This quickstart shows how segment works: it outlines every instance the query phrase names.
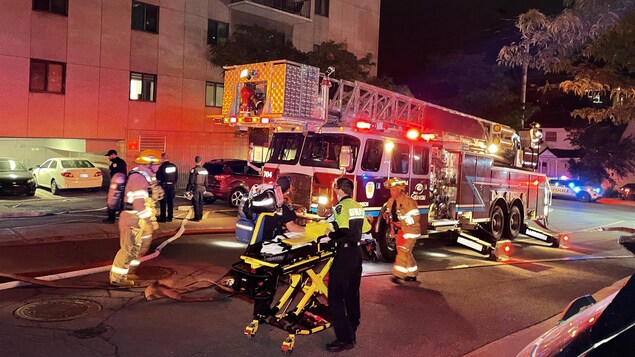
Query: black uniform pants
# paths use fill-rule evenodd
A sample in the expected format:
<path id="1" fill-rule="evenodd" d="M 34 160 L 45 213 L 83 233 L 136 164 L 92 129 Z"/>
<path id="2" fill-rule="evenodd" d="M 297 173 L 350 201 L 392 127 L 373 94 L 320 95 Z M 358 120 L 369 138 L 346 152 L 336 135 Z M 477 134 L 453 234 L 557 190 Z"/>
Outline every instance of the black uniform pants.
<path id="1" fill-rule="evenodd" d="M 203 195 L 205 191 L 205 189 L 201 187 L 201 188 L 196 187 L 193 191 L 192 203 L 194 211 L 194 220 L 198 220 L 202 219 L 203 213 L 203 203 L 204 205 Z"/>
<path id="2" fill-rule="evenodd" d="M 161 186 L 164 191 L 164 198 L 160 202 L 160 213 L 159 220 L 163 221 L 168 220 L 173 220 L 173 205 L 175 194 L 175 184 L 162 184 Z M 165 212 L 167 207 L 167 213 Z"/>
<path id="3" fill-rule="evenodd" d="M 358 246 L 337 249 L 334 261 L 329 273 L 328 286 L 328 299 L 330 308 L 332 313 L 334 329 L 337 340 L 347 343 L 353 343 L 356 339 L 356 331 L 360 321 L 360 286 L 362 270 L 362 253 Z"/>

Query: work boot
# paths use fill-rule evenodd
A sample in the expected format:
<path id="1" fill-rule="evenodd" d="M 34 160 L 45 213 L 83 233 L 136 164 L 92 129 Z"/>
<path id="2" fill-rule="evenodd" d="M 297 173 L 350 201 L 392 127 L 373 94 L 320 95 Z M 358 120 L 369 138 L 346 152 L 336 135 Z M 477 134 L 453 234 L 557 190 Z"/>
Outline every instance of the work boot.
<path id="1" fill-rule="evenodd" d="M 326 344 L 326 347 L 327 351 L 332 352 L 338 352 L 351 349 L 355 346 L 353 343 L 349 343 L 337 340 L 334 341 Z"/>
<path id="2" fill-rule="evenodd" d="M 114 286 L 123 287 L 133 287 L 135 284 L 136 283 L 132 280 L 126 278 L 126 279 L 121 280 L 117 281 L 111 281 L 110 284 Z"/>
<path id="3" fill-rule="evenodd" d="M 392 276 L 390 280 L 393 284 L 400 285 L 404 282 L 404 280 L 396 276 Z"/>
<path id="4" fill-rule="evenodd" d="M 417 277 L 407 277 L 406 276 L 405 281 L 410 282 L 414 282 L 412 281 L 416 282 L 417 281 Z"/>

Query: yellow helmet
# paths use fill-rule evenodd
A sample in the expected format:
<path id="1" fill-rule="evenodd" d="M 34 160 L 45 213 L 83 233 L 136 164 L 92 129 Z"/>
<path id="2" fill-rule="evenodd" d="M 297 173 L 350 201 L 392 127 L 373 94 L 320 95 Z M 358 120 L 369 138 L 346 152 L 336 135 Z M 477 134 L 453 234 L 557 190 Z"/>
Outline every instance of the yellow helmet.
<path id="1" fill-rule="evenodd" d="M 143 150 L 135 160 L 135 163 L 140 164 L 156 164 L 160 163 L 161 159 L 161 154 L 159 151 L 152 149 L 145 149 L 147 150 Z"/>
<path id="2" fill-rule="evenodd" d="M 392 188 L 398 188 L 405 191 L 406 187 L 408 184 L 408 182 L 404 180 L 399 178 L 394 177 L 389 179 L 384 182 L 384 187 L 389 189 Z"/>

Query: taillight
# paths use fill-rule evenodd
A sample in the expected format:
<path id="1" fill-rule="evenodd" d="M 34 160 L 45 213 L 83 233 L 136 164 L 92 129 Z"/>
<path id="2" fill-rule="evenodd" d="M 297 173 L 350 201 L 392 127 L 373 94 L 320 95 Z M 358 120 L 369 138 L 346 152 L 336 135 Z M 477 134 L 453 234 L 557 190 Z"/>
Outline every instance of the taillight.
<path id="1" fill-rule="evenodd" d="M 68 172 L 65 172 L 61 173 L 61 176 L 69 178 L 73 177 L 73 174 L 72 173 L 67 171 Z"/>
<path id="2" fill-rule="evenodd" d="M 561 241 L 565 243 L 569 241 L 570 240 L 570 236 L 567 234 L 562 234 L 560 238 Z"/>
<path id="3" fill-rule="evenodd" d="M 231 175 L 223 174 L 221 175 L 214 175 L 214 179 L 218 181 L 222 181 L 229 177 Z"/>
<path id="4" fill-rule="evenodd" d="M 102 176 L 102 175 L 101 171 L 97 171 L 94 175 L 94 177 L 98 177 Z"/>

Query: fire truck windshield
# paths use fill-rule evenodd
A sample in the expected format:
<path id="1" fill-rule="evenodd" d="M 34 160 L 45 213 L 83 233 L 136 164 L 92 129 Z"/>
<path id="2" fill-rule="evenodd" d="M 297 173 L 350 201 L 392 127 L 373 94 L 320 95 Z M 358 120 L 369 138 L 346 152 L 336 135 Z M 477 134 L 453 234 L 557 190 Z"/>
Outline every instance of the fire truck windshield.
<path id="1" fill-rule="evenodd" d="M 269 150 L 269 157 L 267 162 L 271 163 L 286 164 L 296 164 L 298 161 L 299 154 L 301 150 L 304 139 L 303 133 L 274 133 Z"/>
<path id="2" fill-rule="evenodd" d="M 304 166 L 333 168 L 338 169 L 341 149 L 344 146 L 350 146 L 352 153 L 353 163 L 348 171 L 353 171 L 360 146 L 360 140 L 354 136 L 343 134 L 325 134 L 309 133 L 303 146 L 302 154 L 300 160 L 300 164 Z"/>

